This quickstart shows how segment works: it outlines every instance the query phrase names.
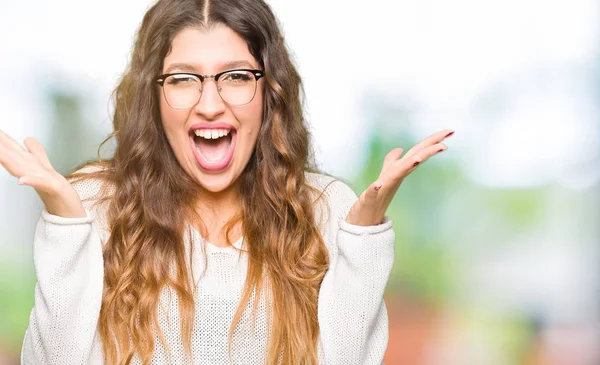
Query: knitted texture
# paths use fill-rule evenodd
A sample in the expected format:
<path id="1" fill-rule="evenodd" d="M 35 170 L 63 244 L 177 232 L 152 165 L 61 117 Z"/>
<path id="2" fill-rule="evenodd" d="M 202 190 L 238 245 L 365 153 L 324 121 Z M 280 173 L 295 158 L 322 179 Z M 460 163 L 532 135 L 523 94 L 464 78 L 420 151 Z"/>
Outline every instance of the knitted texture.
<path id="1" fill-rule="evenodd" d="M 34 263 L 38 282 L 35 288 L 35 305 L 32 310 L 22 349 L 21 363 L 25 365 L 104 364 L 101 340 L 97 331 L 103 288 L 103 268 L 102 245 L 108 238 L 105 216 L 102 207 L 93 205 L 94 198 L 99 193 L 100 183 L 95 180 L 73 184 L 84 203 L 87 215 L 83 218 L 67 218 L 51 215 L 44 209 L 37 223 L 34 241 Z M 393 264 L 395 235 L 388 217 L 381 225 L 367 227 L 351 225 L 344 220 L 358 196 L 345 184 L 328 176 L 306 172 L 307 183 L 324 192 L 324 199 L 314 207 L 321 233 L 329 251 L 330 265 L 319 290 L 318 317 L 320 332 L 318 347 L 319 365 L 357 365 L 382 364 L 388 340 L 388 320 L 383 294 Z M 198 287 L 195 293 L 195 315 L 192 334 L 192 357 L 185 355 L 180 331 L 177 295 L 168 288 L 163 290 L 158 310 L 158 320 L 168 346 L 164 348 L 157 336 L 152 364 L 195 364 L 210 365 L 233 364 L 264 364 L 269 330 L 265 301 L 261 295 L 254 327 L 251 314 L 254 301 L 252 297 L 233 335 L 231 355 L 227 348 L 229 328 L 242 294 L 248 265 L 247 255 L 231 247 L 219 247 L 205 241 L 190 224 L 186 242 L 192 249 L 193 278 Z M 242 238 L 233 244 L 238 248 L 245 246 Z M 132 364 L 140 364 L 139 358 L 134 357 Z"/>

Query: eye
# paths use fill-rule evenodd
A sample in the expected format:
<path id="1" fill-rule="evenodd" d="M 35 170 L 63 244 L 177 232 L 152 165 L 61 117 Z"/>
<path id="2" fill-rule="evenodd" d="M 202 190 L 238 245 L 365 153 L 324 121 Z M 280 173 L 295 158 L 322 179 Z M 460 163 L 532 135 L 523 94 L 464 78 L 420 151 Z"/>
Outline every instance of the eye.
<path id="1" fill-rule="evenodd" d="M 250 81 L 254 79 L 253 75 L 246 71 L 233 71 L 228 73 L 227 73 L 222 76 L 222 80 L 223 82 L 232 83 L 245 83 Z"/>
<path id="2" fill-rule="evenodd" d="M 187 85 L 194 85 L 199 83 L 200 82 L 198 78 L 197 77 L 193 75 L 183 74 L 175 74 L 177 75 L 172 75 L 168 77 L 166 81 L 168 85 L 176 86 Z"/>

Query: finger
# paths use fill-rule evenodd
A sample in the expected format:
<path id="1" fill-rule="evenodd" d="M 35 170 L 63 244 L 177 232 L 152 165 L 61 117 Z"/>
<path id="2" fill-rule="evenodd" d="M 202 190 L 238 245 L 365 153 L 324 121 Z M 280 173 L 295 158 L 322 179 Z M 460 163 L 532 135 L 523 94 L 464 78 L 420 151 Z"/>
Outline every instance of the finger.
<path id="1" fill-rule="evenodd" d="M 405 161 L 401 161 L 402 164 L 405 170 L 409 172 L 425 161 L 431 157 L 436 154 L 444 151 L 448 148 L 445 144 L 441 143 L 436 144 L 428 147 L 423 150 L 409 159 Z"/>
<path id="2" fill-rule="evenodd" d="M 0 165 L 10 174 L 16 177 L 22 176 L 23 172 L 23 156 L 19 155 L 19 151 L 14 151 L 11 147 L 7 147 L 0 143 Z"/>
<path id="3" fill-rule="evenodd" d="M 437 143 L 439 143 L 454 133 L 454 131 L 450 130 L 442 130 L 442 131 L 435 133 L 418 143 L 406 153 L 404 157 L 408 157 L 409 158 L 413 156 L 423 150 Z"/>
<path id="4" fill-rule="evenodd" d="M 42 145 L 38 141 L 31 137 L 29 137 L 24 140 L 24 144 L 31 153 L 38 158 L 40 162 L 45 168 L 49 170 L 53 170 L 53 167 L 49 160 L 45 150 Z"/>
<path id="5" fill-rule="evenodd" d="M 442 141 L 446 138 L 454 134 L 454 131 L 447 129 L 435 133 L 418 143 L 409 150 L 404 156 L 404 158 L 409 158 L 413 156 L 417 153 L 426 148 Z"/>
<path id="6" fill-rule="evenodd" d="M 7 134 L 4 132 L 0 130 L 0 143 L 10 151 L 15 152 L 17 152 L 19 156 L 24 156 L 27 152 L 20 144 Z"/>
<path id="7" fill-rule="evenodd" d="M 4 156 L 0 154 L 0 165 L 11 175 L 17 177 L 21 176 L 24 172 L 21 166 L 17 163 L 17 159 L 12 156 L 4 155 Z"/>

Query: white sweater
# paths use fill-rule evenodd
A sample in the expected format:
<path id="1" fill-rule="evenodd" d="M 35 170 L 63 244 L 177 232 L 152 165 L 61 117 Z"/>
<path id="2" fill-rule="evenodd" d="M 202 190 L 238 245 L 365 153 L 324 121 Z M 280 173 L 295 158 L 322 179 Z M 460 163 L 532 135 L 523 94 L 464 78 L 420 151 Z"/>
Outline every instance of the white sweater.
<path id="1" fill-rule="evenodd" d="M 102 245 L 108 237 L 103 210 L 84 201 L 87 214 L 86 218 L 67 218 L 51 215 L 44 208 L 36 227 L 34 243 L 34 262 L 38 281 L 35 288 L 35 305 L 32 310 L 22 349 L 21 364 L 26 365 L 104 364 L 102 346 L 97 327 L 103 290 L 103 266 Z M 329 251 L 330 264 L 320 288 L 318 303 L 319 341 L 319 364 L 336 365 L 353 365 L 382 364 L 388 341 L 388 318 L 383 296 L 393 263 L 395 235 L 388 217 L 381 225 L 367 227 L 351 225 L 344 220 L 357 195 L 343 182 L 337 180 L 326 188 L 324 196 L 329 209 L 320 204 L 315 207 L 317 217 L 324 213 L 324 219 L 320 221 L 321 233 Z M 152 364 L 199 364 L 206 365 L 237 364 L 264 364 L 269 330 L 264 301 L 260 301 L 253 334 L 251 315 L 253 301 L 249 304 L 234 333 L 230 363 L 227 348 L 229 327 L 240 299 L 246 276 L 247 256 L 230 247 L 225 248 L 206 243 L 197 231 L 189 225 L 190 233 L 185 244 L 191 244 L 194 279 L 199 285 L 195 297 L 195 318 L 192 335 L 192 358 L 187 357 L 183 349 L 178 316 L 177 296 L 168 288 L 163 291 L 159 308 L 159 324 L 169 345 L 166 349 L 157 338 Z M 96 182 L 86 182 L 73 185 L 83 200 L 98 194 L 100 184 Z M 324 175 L 307 173 L 307 182 L 322 191 L 333 179 Z M 243 247 L 243 238 L 233 245 Z M 132 363 L 140 364 L 137 356 Z"/>

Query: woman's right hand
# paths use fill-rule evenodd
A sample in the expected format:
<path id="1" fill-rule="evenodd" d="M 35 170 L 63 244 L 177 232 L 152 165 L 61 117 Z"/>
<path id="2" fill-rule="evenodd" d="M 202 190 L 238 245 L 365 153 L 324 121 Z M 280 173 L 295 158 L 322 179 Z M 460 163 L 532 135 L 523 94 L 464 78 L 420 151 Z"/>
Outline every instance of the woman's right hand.
<path id="1" fill-rule="evenodd" d="M 27 150 L 0 129 L 0 164 L 12 175 L 18 178 L 19 184 L 32 186 L 36 191 L 42 200 L 48 213 L 67 218 L 77 218 L 86 216 L 86 212 L 76 191 L 66 179 L 53 168 L 42 145 L 37 140 L 27 137 L 24 141 Z"/>

